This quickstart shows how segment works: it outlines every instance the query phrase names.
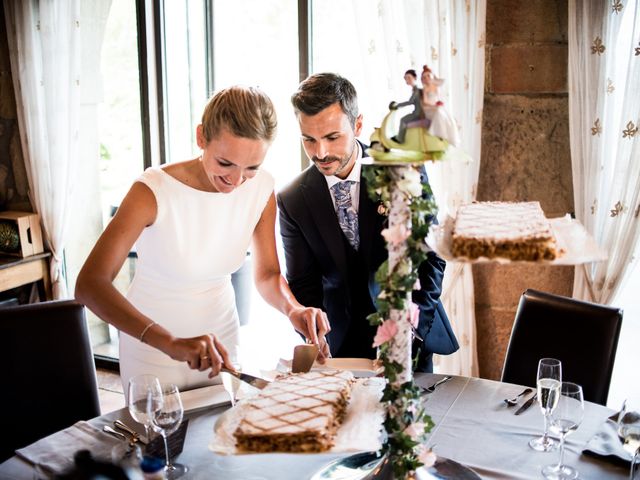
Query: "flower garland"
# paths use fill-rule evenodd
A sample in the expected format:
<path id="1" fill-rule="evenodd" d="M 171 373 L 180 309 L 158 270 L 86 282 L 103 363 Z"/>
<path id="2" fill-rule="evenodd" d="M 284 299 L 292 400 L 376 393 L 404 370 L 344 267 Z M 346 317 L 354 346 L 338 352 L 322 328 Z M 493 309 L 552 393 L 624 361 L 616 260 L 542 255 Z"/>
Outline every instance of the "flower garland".
<path id="1" fill-rule="evenodd" d="M 375 280 L 382 287 L 376 303 L 377 312 L 368 316 L 370 324 L 378 327 L 374 341 L 387 381 L 381 401 L 386 404 L 386 418 L 384 424 L 387 435 L 382 451 L 389 455 L 395 477 L 405 478 L 421 466 L 432 466 L 436 456 L 426 446 L 426 438 L 434 424 L 422 406 L 420 389 L 415 385 L 411 371 L 406 372 L 405 367 L 392 352 L 394 341 L 403 342 L 398 332 L 409 323 L 417 329 L 419 308 L 411 302 L 411 292 L 419 287 L 418 266 L 426 259 L 428 251 L 425 240 L 437 209 L 429 184 L 423 181 L 418 167 L 400 164 L 396 166 L 366 166 L 363 170 L 370 198 L 381 202 L 388 213 L 393 206 L 392 202 L 402 202 L 408 218 L 395 223 L 382 231 L 391 257 L 392 250 L 396 252 L 395 262 L 385 261 L 376 272 Z"/>

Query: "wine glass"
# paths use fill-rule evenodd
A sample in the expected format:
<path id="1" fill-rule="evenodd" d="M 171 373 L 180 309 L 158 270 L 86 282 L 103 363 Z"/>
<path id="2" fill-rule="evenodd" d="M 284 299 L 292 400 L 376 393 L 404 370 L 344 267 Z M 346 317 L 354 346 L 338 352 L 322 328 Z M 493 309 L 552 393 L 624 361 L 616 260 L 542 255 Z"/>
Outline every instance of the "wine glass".
<path id="1" fill-rule="evenodd" d="M 172 464 L 170 458 L 167 440 L 167 436 L 176 431 L 182 422 L 184 410 L 179 391 L 177 385 L 168 383 L 166 384 L 161 384 L 161 390 L 159 394 L 152 394 L 148 403 L 148 412 L 153 430 L 161 434 L 163 438 L 165 449 L 165 475 L 168 480 L 179 478 L 188 471 L 188 467 L 182 464 L 176 463 Z"/>
<path id="2" fill-rule="evenodd" d="M 555 480 L 576 479 L 579 475 L 578 471 L 573 467 L 563 464 L 564 448 L 564 442 L 566 435 L 576 430 L 583 420 L 584 412 L 584 404 L 582 386 L 569 382 L 562 382 L 556 407 L 551 415 L 551 422 L 550 427 L 551 431 L 560 436 L 559 455 L 559 460 L 557 464 L 545 466 L 542 471 L 545 478 Z"/>
<path id="3" fill-rule="evenodd" d="M 623 444 L 623 448 L 631 456 L 631 462 L 629 479 L 633 480 L 635 471 L 635 465 L 640 455 L 640 408 L 635 408 L 626 399 L 618 416 L 618 434 Z"/>
<path id="4" fill-rule="evenodd" d="M 128 405 L 129 413 L 135 421 L 144 425 L 146 437 L 149 439 L 151 420 L 148 415 L 148 410 L 147 402 L 151 393 L 153 398 L 157 398 L 161 393 L 160 381 L 156 376 L 148 374 L 142 374 L 130 378 L 128 385 Z"/>
<path id="5" fill-rule="evenodd" d="M 555 449 L 558 445 L 558 441 L 549 436 L 549 417 L 557 405 L 562 376 L 561 362 L 559 360 L 550 358 L 543 358 L 539 360 L 537 375 L 537 399 L 544 416 L 544 432 L 542 436 L 533 439 L 529 442 L 529 446 L 535 450 L 546 452 Z"/>

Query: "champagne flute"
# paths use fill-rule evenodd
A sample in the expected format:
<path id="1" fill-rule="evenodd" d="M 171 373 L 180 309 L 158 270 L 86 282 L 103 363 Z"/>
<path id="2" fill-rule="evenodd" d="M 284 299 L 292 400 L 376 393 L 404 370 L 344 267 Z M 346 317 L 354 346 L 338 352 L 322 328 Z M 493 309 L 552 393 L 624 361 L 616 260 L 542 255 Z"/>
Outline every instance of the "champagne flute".
<path id="1" fill-rule="evenodd" d="M 623 444 L 623 448 L 631 456 L 631 462 L 629 479 L 634 480 L 635 466 L 640 455 L 640 409 L 633 408 L 626 399 L 618 416 L 618 434 Z"/>
<path id="2" fill-rule="evenodd" d="M 555 449 L 558 445 L 558 441 L 549 436 L 549 417 L 557 405 L 562 377 L 562 370 L 560 360 L 549 358 L 543 358 L 539 360 L 537 375 L 537 399 L 544 417 L 544 432 L 542 436 L 533 439 L 529 442 L 529 446 L 535 450 L 546 452 Z"/>
<path id="3" fill-rule="evenodd" d="M 576 430 L 583 420 L 584 412 L 584 404 L 582 386 L 569 382 L 562 382 L 557 406 L 551 415 L 551 419 L 550 430 L 560 436 L 559 455 L 559 460 L 557 464 L 545 466 L 542 470 L 544 477 L 548 479 L 557 480 L 576 479 L 579 475 L 578 471 L 574 468 L 563 463 L 565 438 L 570 433 Z"/>
<path id="4" fill-rule="evenodd" d="M 161 393 L 160 381 L 156 376 L 148 374 L 142 374 L 130 378 L 128 385 L 128 409 L 130 414 L 135 421 L 144 425 L 146 437 L 149 438 L 151 423 L 148 413 L 148 407 L 147 403 L 151 393 L 151 398 L 157 398 Z"/>
<path id="5" fill-rule="evenodd" d="M 182 422 L 184 410 L 180 395 L 178 388 L 175 384 L 162 384 L 160 393 L 150 396 L 148 404 L 148 412 L 153 430 L 161 434 L 163 438 L 165 449 L 165 475 L 168 480 L 179 478 L 188 471 L 188 467 L 182 464 L 176 463 L 172 464 L 169 453 L 167 436 L 176 431 Z"/>

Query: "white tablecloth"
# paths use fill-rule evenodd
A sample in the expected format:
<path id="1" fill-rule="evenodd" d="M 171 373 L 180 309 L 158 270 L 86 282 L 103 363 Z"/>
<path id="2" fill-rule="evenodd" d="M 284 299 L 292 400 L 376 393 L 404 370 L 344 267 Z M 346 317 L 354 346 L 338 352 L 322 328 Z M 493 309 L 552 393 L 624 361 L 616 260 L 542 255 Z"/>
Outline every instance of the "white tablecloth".
<path id="1" fill-rule="evenodd" d="M 425 397 L 427 410 L 436 424 L 428 441 L 437 454 L 469 466 L 483 478 L 496 479 L 539 479 L 541 466 L 557 462 L 558 452 L 538 453 L 529 448 L 527 442 L 534 436 L 541 434 L 544 421 L 539 408 L 534 405 L 522 415 L 514 416 L 515 408 L 507 408 L 502 400 L 515 395 L 523 389 L 519 386 L 474 378 L 455 377 L 437 388 L 434 393 Z M 212 453 L 208 448 L 216 418 L 228 407 L 223 406 L 209 410 L 199 411 L 189 415 L 190 421 L 184 450 L 177 459 L 191 467 L 186 479 L 265 480 L 308 479 L 318 470 L 331 461 L 345 455 L 333 454 L 267 454 L 228 456 Z M 612 411 L 596 404 L 586 402 L 585 419 L 577 431 L 567 437 L 565 462 L 578 468 L 581 479 L 627 479 L 627 470 L 600 460 L 582 455 L 581 451 Z M 20 457 L 13 457 L 0 465 L 0 479 L 33 479 L 33 467 Z M 118 418 L 131 425 L 136 425 L 124 409 L 93 419 L 90 423 L 100 428 Z M 419 374 L 416 381 L 423 386 L 433 384 L 441 375 Z"/>

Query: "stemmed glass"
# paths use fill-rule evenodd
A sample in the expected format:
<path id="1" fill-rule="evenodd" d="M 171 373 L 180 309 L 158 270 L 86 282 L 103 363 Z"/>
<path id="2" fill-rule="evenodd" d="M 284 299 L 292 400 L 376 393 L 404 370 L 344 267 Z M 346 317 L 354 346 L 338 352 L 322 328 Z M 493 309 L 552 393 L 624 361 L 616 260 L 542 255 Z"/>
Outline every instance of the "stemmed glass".
<path id="1" fill-rule="evenodd" d="M 618 434 L 623 444 L 624 450 L 628 452 L 631 457 L 631 462 L 629 479 L 634 480 L 635 465 L 640 455 L 640 409 L 633 408 L 626 399 L 618 416 Z"/>
<path id="2" fill-rule="evenodd" d="M 533 439 L 529 442 L 529 446 L 535 450 L 546 452 L 554 449 L 558 446 L 558 441 L 549 436 L 549 417 L 556 407 L 558 400 L 560 387 L 562 379 L 562 370 L 560 360 L 549 358 L 543 358 L 539 360 L 537 375 L 537 399 L 544 416 L 544 432 L 542 436 Z"/>
<path id="3" fill-rule="evenodd" d="M 551 416 L 551 423 L 550 427 L 553 432 L 560 436 L 559 457 L 558 464 L 545 466 L 542 471 L 545 478 L 555 480 L 576 479 L 579 475 L 576 469 L 563 463 L 565 436 L 576 430 L 583 420 L 584 412 L 584 404 L 582 386 L 569 382 L 563 382 L 560 389 L 560 393 L 557 405 Z"/>
<path id="4" fill-rule="evenodd" d="M 149 409 L 147 403 L 149 398 L 156 398 L 161 395 L 161 386 L 159 380 L 156 376 L 148 374 L 142 374 L 130 378 L 128 385 L 128 405 L 129 413 L 135 421 L 144 425 L 147 439 L 149 438 L 151 423 L 148 413 Z"/>
<path id="5" fill-rule="evenodd" d="M 160 394 L 153 394 L 150 398 L 148 404 L 148 412 L 153 430 L 161 434 L 164 441 L 166 462 L 165 469 L 165 474 L 167 479 L 175 479 L 180 477 L 188 471 L 188 467 L 182 464 L 176 463 L 172 464 L 170 458 L 167 440 L 167 436 L 176 431 L 182 422 L 184 410 L 179 391 L 177 386 L 173 384 L 162 384 Z"/>

